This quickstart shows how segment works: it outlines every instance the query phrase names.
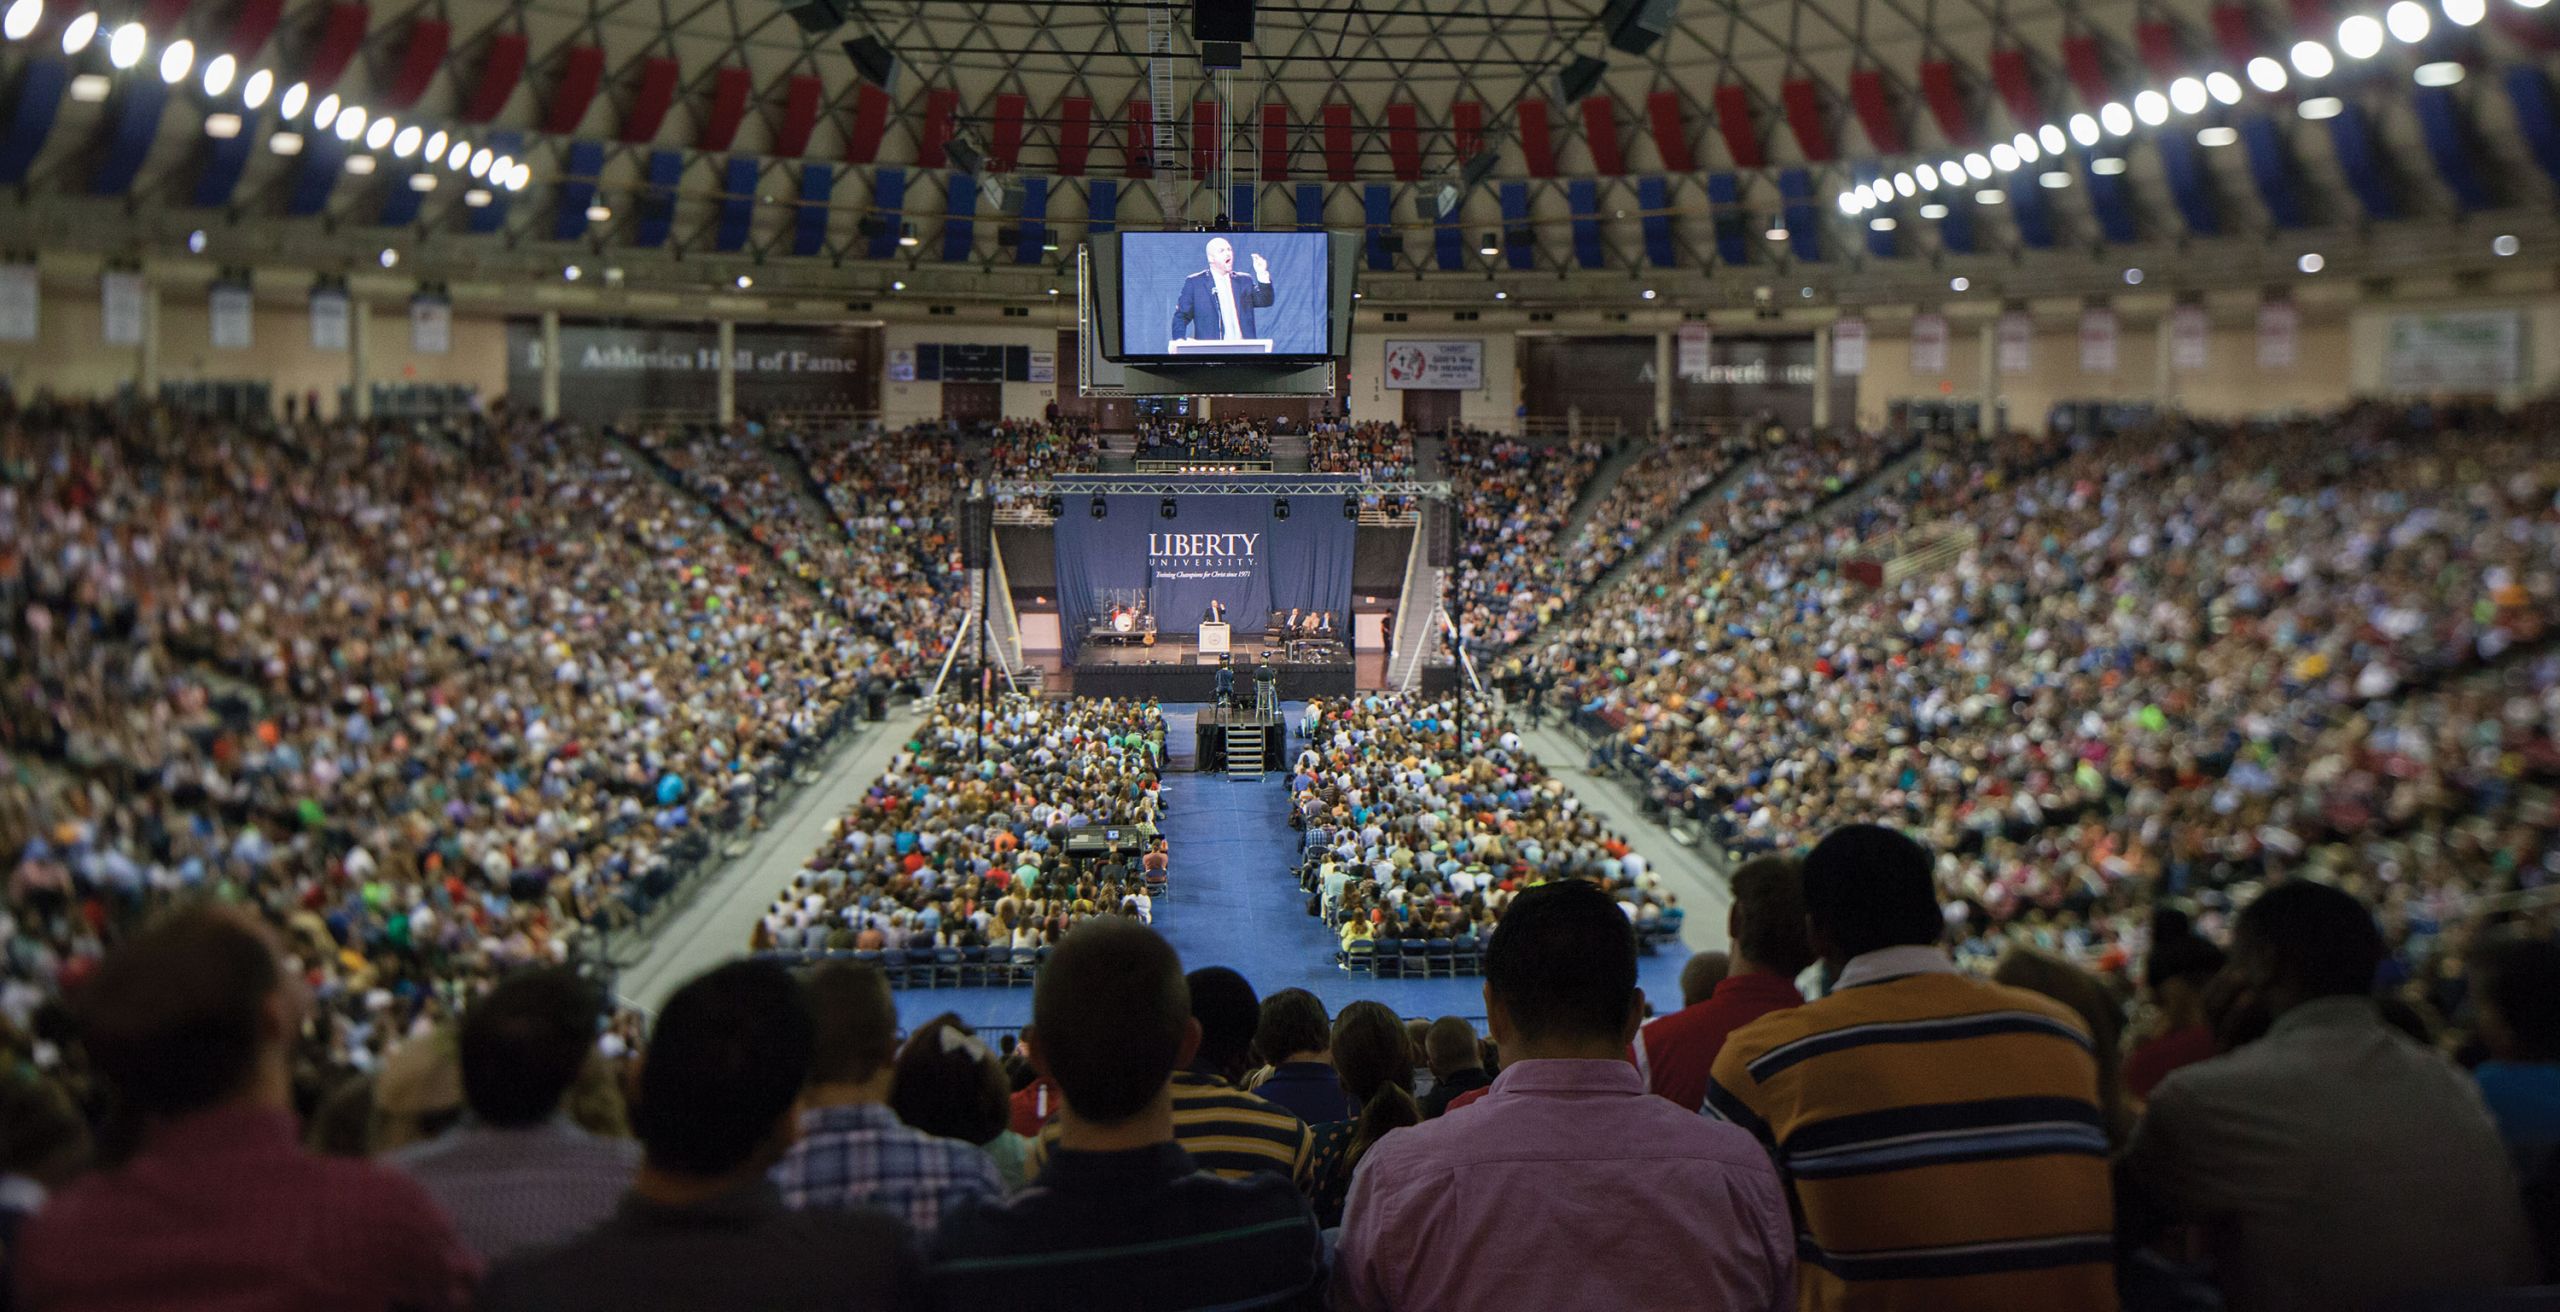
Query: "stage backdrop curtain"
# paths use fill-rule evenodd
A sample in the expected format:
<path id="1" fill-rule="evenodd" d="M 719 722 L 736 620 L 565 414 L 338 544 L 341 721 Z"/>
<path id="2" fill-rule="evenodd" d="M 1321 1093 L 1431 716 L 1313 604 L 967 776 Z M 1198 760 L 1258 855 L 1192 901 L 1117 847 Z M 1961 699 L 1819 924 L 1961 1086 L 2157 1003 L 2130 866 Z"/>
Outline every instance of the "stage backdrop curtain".
<path id="1" fill-rule="evenodd" d="M 1099 520 L 1090 516 L 1091 497 L 1067 490 L 1065 511 L 1055 529 L 1056 567 L 1064 640 L 1071 654 L 1079 647 L 1094 617 L 1107 613 L 1112 592 L 1145 589 L 1161 634 L 1194 634 L 1212 599 L 1224 602 L 1235 635 L 1262 636 L 1273 610 L 1331 611 L 1338 631 L 1347 634 L 1357 525 L 1341 515 L 1339 496 L 1297 498 L 1290 519 L 1277 518 L 1274 498 L 1257 494 L 1178 497 L 1176 518 L 1162 518 L 1158 495 L 1104 496 L 1108 514 Z"/>

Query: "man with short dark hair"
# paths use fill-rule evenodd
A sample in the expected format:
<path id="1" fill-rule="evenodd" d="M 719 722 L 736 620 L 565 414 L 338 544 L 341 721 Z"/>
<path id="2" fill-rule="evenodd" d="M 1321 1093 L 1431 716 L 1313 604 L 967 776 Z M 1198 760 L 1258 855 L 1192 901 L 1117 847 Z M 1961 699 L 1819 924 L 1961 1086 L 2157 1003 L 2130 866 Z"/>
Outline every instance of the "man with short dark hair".
<path id="1" fill-rule="evenodd" d="M 692 1312 L 711 1309 L 888 1309 L 908 1306 L 916 1286 L 906 1227 L 886 1214 L 869 1210 L 792 1212 L 767 1175 L 792 1140 L 797 1102 L 812 1062 L 815 1030 L 809 1005 L 796 981 L 771 962 L 739 961 L 715 969 L 680 988 L 662 1008 L 641 1066 L 633 1124 L 644 1149 L 644 1161 L 628 1197 L 613 1217 L 574 1242 L 515 1255 L 497 1265 L 482 1292 L 479 1312 Z"/>
<path id="2" fill-rule="evenodd" d="M 1310 1126 L 1354 1118 L 1359 1110 L 1346 1096 L 1330 1058 L 1331 1020 L 1322 1002 L 1308 990 L 1288 987 L 1263 999 L 1253 1045 L 1272 1071 L 1254 1090 L 1259 1096 L 1292 1112 Z"/>
<path id="3" fill-rule="evenodd" d="M 1712 996 L 1716 986 L 1731 974 L 1733 966 L 1731 954 L 1721 951 L 1706 951 L 1693 954 L 1683 965 L 1680 977 L 1682 1008 L 1694 1006 Z"/>
<path id="4" fill-rule="evenodd" d="M 945 1214 L 979 1201 L 1001 1197 L 1004 1187 L 992 1159 L 975 1145 L 923 1133 L 902 1123 L 888 1105 L 898 1048 L 898 1023 L 894 999 L 884 974 L 868 962 L 834 962 L 820 968 L 806 983 L 816 1033 L 807 1087 L 802 1095 L 798 1137 L 773 1171 L 786 1205 L 799 1211 L 873 1207 L 903 1218 L 920 1236 L 930 1234 Z"/>
<path id="5" fill-rule="evenodd" d="M 2163 913 L 2154 917 L 2152 944 L 2144 959 L 2144 981 L 2161 1024 L 2157 1032 L 2132 1047 L 2122 1067 L 2126 1092 L 2145 1101 L 2171 1072 L 2218 1055 L 2216 1036 L 2206 1005 L 2207 989 L 2226 963 L 2224 951 L 2194 932 L 2185 916 Z"/>
<path id="6" fill-rule="evenodd" d="M 2240 913 L 2226 971 L 2241 1001 L 2269 1019 L 2265 1035 L 2225 1055 L 2177 1070 L 2159 1085 L 2126 1153 L 2126 1180 L 2135 1197 L 2177 1222 L 2204 1227 L 2226 1303 L 2236 1312 L 2373 1307 L 2412 1296 L 2490 1290 L 2531 1281 L 2536 1273 L 2513 1171 L 2475 1086 L 2436 1053 L 2412 1043 L 2383 1019 L 2371 989 L 2386 948 L 2369 911 L 2348 893 L 2300 878 L 2266 891 Z"/>
<path id="7" fill-rule="evenodd" d="M 402 1148 L 388 1159 L 421 1183 L 451 1217 L 465 1242 L 485 1261 L 494 1261 L 518 1249 L 557 1242 L 581 1233 L 608 1215 L 629 1185 L 640 1156 L 636 1142 L 591 1134 L 562 1115 L 562 1102 L 596 1052 L 602 992 L 568 967 L 550 967 L 512 974 L 468 1007 L 459 1026 L 461 1078 L 470 1119 L 434 1139 Z"/>
<path id="8" fill-rule="evenodd" d="M 1936 1307 L 2113 1309 L 2116 1305 L 2112 1198 L 2093 1044 L 2077 1014 L 2039 994 L 1964 977 L 1939 944 L 1945 928 L 1929 852 L 1912 838 L 1879 825 L 1834 829 L 1804 859 L 1800 873 L 1808 944 L 1838 974 L 1834 992 L 1816 1002 L 1773 1012 L 1731 1033 L 1714 1064 L 1704 1110 L 1752 1131 L 1787 1171 L 1799 1223 L 1806 1310 Z"/>
<path id="9" fill-rule="evenodd" d="M 1610 895 L 1587 880 L 1567 879 L 1530 888 L 1512 900 L 1485 954 L 1483 995 L 1505 1069 L 1470 1110 L 1385 1134 L 1370 1147 L 1351 1185 L 1331 1288 L 1337 1307 L 1372 1312 L 1412 1308 L 1702 1308 L 1782 1312 L 1795 1307 L 1794 1247 L 1784 1195 L 1770 1161 L 1745 1133 L 1651 1097 L 1622 1054 L 1641 1016 L 1634 931 Z"/>
<path id="10" fill-rule="evenodd" d="M 47 1310 L 231 1307 L 317 1312 L 345 1308 L 460 1309 L 481 1266 L 417 1182 L 375 1162 L 308 1155 L 299 1145 L 291 1105 L 290 1050 L 308 1009 L 308 996 L 281 962 L 272 934 L 243 910 L 198 904 L 169 913 L 109 954 L 77 1000 L 85 1044 L 96 1072 L 143 1129 L 140 1147 L 122 1166 L 71 1183 L 25 1224 L 17 1257 L 18 1293 L 25 1307 Z"/>
<path id="11" fill-rule="evenodd" d="M 1651 1091 L 1688 1110 L 1697 1111 L 1703 1104 L 1714 1063 L 1730 1033 L 1768 1014 L 1803 1004 L 1794 981 L 1814 960 L 1806 937 L 1801 868 L 1796 858 L 1772 855 L 1755 858 L 1735 870 L 1730 881 L 1733 900 L 1727 923 L 1732 946 L 1730 970 L 1705 999 L 1647 1024 L 1634 1041 L 1633 1056 Z"/>
<path id="12" fill-rule="evenodd" d="M 1429 1024 L 1423 1041 L 1433 1080 L 1431 1091 L 1420 1100 L 1420 1112 L 1425 1119 L 1435 1119 L 1448 1111 L 1454 1099 L 1489 1086 L 1494 1078 L 1484 1069 L 1481 1046 L 1472 1024 L 1460 1016 L 1444 1016 Z"/>
<path id="13" fill-rule="evenodd" d="M 949 1309 L 1316 1307 L 1323 1249 L 1311 1209 L 1289 1180 L 1267 1172 L 1232 1181 L 1209 1174 L 1176 1142 L 1171 1074 L 1195 1059 L 1201 1036 L 1175 952 L 1153 931 L 1126 918 L 1102 917 L 1079 926 L 1056 947 L 1035 982 L 1032 1059 L 1063 1096 L 1059 1134 L 1037 1183 L 1009 1200 L 947 1217 L 931 1246 L 935 1304 Z"/>

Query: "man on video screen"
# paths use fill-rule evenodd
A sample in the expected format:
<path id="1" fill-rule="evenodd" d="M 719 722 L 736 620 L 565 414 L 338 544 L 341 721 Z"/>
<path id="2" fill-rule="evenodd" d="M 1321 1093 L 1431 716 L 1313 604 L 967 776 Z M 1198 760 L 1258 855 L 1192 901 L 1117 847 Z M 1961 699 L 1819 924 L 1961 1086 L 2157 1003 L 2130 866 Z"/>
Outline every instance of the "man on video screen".
<path id="1" fill-rule="evenodd" d="M 1249 278 L 1234 271 L 1235 252 L 1229 239 L 1212 236 L 1206 247 L 1209 268 L 1185 279 L 1168 332 L 1173 340 L 1238 340 L 1258 337 L 1254 309 L 1275 303 L 1268 262 L 1260 253 L 1252 255 L 1253 274 Z"/>

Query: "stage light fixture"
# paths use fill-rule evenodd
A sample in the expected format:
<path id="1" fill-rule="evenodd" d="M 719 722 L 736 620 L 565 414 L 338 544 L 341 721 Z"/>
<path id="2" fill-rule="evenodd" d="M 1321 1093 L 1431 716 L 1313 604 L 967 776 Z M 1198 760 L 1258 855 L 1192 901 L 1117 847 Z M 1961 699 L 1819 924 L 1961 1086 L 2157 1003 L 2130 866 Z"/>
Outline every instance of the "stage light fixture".
<path id="1" fill-rule="evenodd" d="M 860 78 L 886 92 L 894 93 L 900 65 L 896 55 L 878 38 L 866 35 L 845 42 L 842 48 Z"/>
<path id="2" fill-rule="evenodd" d="M 1356 521 L 1359 511 L 1359 505 L 1356 497 L 1344 497 L 1342 504 L 1342 514 L 1344 519 Z"/>
<path id="3" fill-rule="evenodd" d="M 1108 509 L 1106 499 L 1102 496 L 1096 495 L 1091 498 L 1089 510 L 1090 517 L 1097 520 L 1107 518 Z"/>
<path id="4" fill-rule="evenodd" d="M 1273 511 L 1275 519 L 1285 521 L 1290 517 L 1290 504 L 1287 498 L 1283 497 L 1275 500 Z"/>
<path id="5" fill-rule="evenodd" d="M 1159 513 L 1161 518 L 1168 520 L 1176 518 L 1178 511 L 1176 499 L 1169 496 L 1161 499 L 1159 505 Z"/>
<path id="6" fill-rule="evenodd" d="M 1559 83 L 1560 99 L 1577 104 L 1592 94 L 1607 69 L 1605 60 L 1585 55 L 1575 57 L 1560 75 Z"/>

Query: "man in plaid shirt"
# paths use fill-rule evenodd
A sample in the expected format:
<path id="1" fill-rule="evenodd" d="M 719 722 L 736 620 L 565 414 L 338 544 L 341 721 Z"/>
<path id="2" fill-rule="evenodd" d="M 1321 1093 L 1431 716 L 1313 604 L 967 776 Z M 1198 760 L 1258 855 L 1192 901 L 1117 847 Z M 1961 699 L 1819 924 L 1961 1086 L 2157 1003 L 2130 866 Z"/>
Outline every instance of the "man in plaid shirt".
<path id="1" fill-rule="evenodd" d="M 905 1219 L 919 1236 L 932 1236 L 943 1216 L 977 1201 L 1001 1199 L 1004 1190 L 992 1159 L 975 1145 L 925 1134 L 901 1123 L 887 1104 L 894 1072 L 897 1024 L 893 998 L 882 972 L 867 963 L 833 963 L 810 978 L 807 993 L 817 1022 L 816 1044 L 800 1121 L 801 1135 L 772 1173 L 787 1206 L 797 1210 L 876 1208 Z M 945 1029 L 943 1041 L 975 1043 L 976 1039 Z"/>

